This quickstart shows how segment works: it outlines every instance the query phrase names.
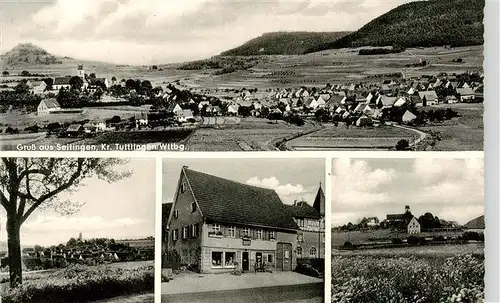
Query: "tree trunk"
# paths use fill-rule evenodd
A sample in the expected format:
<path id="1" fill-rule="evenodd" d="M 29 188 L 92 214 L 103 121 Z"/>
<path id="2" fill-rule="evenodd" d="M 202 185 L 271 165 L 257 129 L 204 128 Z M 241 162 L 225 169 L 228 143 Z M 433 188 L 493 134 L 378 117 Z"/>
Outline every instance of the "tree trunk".
<path id="1" fill-rule="evenodd" d="M 8 214 L 7 224 L 8 242 L 8 250 L 10 281 L 10 287 L 13 288 L 21 284 L 22 282 L 22 259 L 21 255 L 20 234 L 20 221 L 17 219 L 15 214 Z"/>

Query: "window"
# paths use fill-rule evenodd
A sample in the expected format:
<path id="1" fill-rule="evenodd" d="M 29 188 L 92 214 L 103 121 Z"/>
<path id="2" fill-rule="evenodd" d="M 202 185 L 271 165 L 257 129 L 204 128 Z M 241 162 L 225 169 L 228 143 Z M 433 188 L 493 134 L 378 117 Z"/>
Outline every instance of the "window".
<path id="1" fill-rule="evenodd" d="M 275 235 L 275 231 L 270 231 L 269 234 L 269 239 L 271 240 L 275 240 L 276 239 Z"/>
<path id="2" fill-rule="evenodd" d="M 178 209 L 174 210 L 174 218 L 177 219 L 178 217 L 178 210 L 176 210 Z"/>
<path id="3" fill-rule="evenodd" d="M 221 227 L 220 224 L 213 224 L 212 227 L 212 231 L 216 232 L 216 233 L 221 231 Z"/>
<path id="4" fill-rule="evenodd" d="M 250 228 L 246 227 L 244 228 L 243 229 L 243 236 L 246 237 L 250 236 Z"/>
<path id="5" fill-rule="evenodd" d="M 236 234 L 236 227 L 234 226 L 230 226 L 229 228 L 228 226 L 227 235 L 227 236 L 231 238 L 235 238 Z"/>
<path id="6" fill-rule="evenodd" d="M 304 219 L 297 219 L 297 223 L 299 227 L 304 227 Z"/>
<path id="7" fill-rule="evenodd" d="M 172 231 L 172 240 L 175 241 L 178 239 L 178 229 L 176 229 Z"/>
<path id="8" fill-rule="evenodd" d="M 222 233 L 220 224 L 212 224 L 212 228 L 210 232 L 209 230 L 209 235 L 212 236 L 222 236 Z"/>
<path id="9" fill-rule="evenodd" d="M 259 230 L 256 230 L 256 237 L 258 240 L 262 240 L 263 232 L 260 228 Z"/>
<path id="10" fill-rule="evenodd" d="M 317 251 L 315 247 L 311 247 L 309 251 L 310 258 L 311 257 L 316 257 L 316 255 Z"/>
<path id="11" fill-rule="evenodd" d="M 196 238 L 198 235 L 198 224 L 193 224 L 191 227 L 191 236 L 192 238 Z"/>
<path id="12" fill-rule="evenodd" d="M 191 204 L 191 211 L 192 213 L 196 211 L 196 203 L 194 202 L 192 203 Z"/>
<path id="13" fill-rule="evenodd" d="M 299 245 L 299 248 L 298 246 L 296 250 L 297 254 L 297 257 L 301 257 L 302 255 L 302 249 Z"/>
<path id="14" fill-rule="evenodd" d="M 187 239 L 188 237 L 188 227 L 186 226 L 182 228 L 182 239 Z"/>
<path id="15" fill-rule="evenodd" d="M 225 252 L 224 255 L 224 267 L 234 267 L 235 265 L 235 259 L 236 253 L 234 252 Z"/>
<path id="16" fill-rule="evenodd" d="M 212 267 L 222 267 L 222 252 L 212 252 Z"/>
<path id="17" fill-rule="evenodd" d="M 303 235 L 302 234 L 298 234 L 297 237 L 297 241 L 299 242 L 303 242 Z"/>
<path id="18" fill-rule="evenodd" d="M 187 185 L 186 187 L 186 182 L 183 182 L 181 185 L 181 193 L 184 193 L 186 191 Z"/>
<path id="19" fill-rule="evenodd" d="M 274 255 L 272 254 L 268 254 L 267 257 L 267 262 L 269 263 L 273 263 L 274 257 Z"/>

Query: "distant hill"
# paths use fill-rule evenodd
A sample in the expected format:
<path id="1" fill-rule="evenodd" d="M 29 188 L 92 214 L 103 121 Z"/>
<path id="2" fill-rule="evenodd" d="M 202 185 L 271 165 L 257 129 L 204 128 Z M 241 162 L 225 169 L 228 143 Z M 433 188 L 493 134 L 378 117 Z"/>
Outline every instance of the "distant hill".
<path id="1" fill-rule="evenodd" d="M 307 50 L 329 42 L 334 41 L 348 34 L 350 32 L 272 32 L 270 33 L 266 33 L 245 43 L 238 47 L 221 53 L 222 56 L 243 56 L 266 55 L 298 55 L 303 53 Z"/>
<path id="2" fill-rule="evenodd" d="M 396 45 L 405 47 L 428 46 L 440 46 L 444 45 L 459 46 L 480 45 L 484 43 L 483 33 L 485 28 L 483 24 L 485 0 L 430 0 L 409 3 L 400 6 L 373 20 L 357 31 L 338 39 L 307 49 L 304 53 L 309 53 L 329 49 L 365 46 L 392 46 Z"/>
<path id="3" fill-rule="evenodd" d="M 12 66 L 24 64 L 43 64 L 47 65 L 52 64 L 62 64 L 62 59 L 52 55 L 42 48 L 31 43 L 21 43 L 16 46 L 1 56 L 2 63 L 8 65 Z"/>
<path id="4" fill-rule="evenodd" d="M 464 225 L 465 228 L 470 229 L 484 229 L 485 227 L 484 215 L 481 216 L 470 221 Z"/>

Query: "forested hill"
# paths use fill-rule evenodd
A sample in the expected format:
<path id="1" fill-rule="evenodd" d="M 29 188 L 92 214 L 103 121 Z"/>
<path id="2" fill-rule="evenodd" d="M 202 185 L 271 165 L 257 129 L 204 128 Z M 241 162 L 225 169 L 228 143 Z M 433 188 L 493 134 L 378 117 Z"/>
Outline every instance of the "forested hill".
<path id="1" fill-rule="evenodd" d="M 440 46 L 445 45 L 458 46 L 479 45 L 483 44 L 484 27 L 483 23 L 485 0 L 432 0 L 415 2 L 402 5 L 373 20 L 357 31 L 338 39 L 307 49 L 305 53 L 314 52 L 329 49 L 364 46 L 392 46 L 396 45 L 404 47 L 429 46 Z"/>
<path id="2" fill-rule="evenodd" d="M 267 55 L 295 55 L 302 54 L 307 50 L 329 42 L 334 41 L 348 34 L 350 32 L 270 32 L 253 39 L 236 48 L 221 53 L 222 56 L 244 56 Z"/>

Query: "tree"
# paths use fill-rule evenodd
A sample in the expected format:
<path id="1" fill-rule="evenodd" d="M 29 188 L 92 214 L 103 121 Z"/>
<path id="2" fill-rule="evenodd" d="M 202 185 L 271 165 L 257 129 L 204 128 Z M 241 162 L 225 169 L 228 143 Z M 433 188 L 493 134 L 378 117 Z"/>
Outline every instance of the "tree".
<path id="1" fill-rule="evenodd" d="M 21 73 L 21 76 L 27 77 L 25 76 L 30 76 L 30 72 L 25 70 L 24 69 Z"/>
<path id="2" fill-rule="evenodd" d="M 114 84 L 117 80 L 117 79 L 114 75 L 111 79 Z"/>
<path id="3" fill-rule="evenodd" d="M 402 139 L 398 141 L 396 145 L 396 150 L 401 151 L 408 150 L 409 146 L 409 144 L 408 140 L 404 139 Z"/>
<path id="4" fill-rule="evenodd" d="M 57 196 L 63 192 L 71 192 L 78 188 L 82 181 L 94 175 L 108 182 L 113 182 L 129 176 L 129 172 L 118 172 L 113 169 L 116 165 L 123 164 L 123 160 L 104 158 L 1 158 L 0 167 L 0 204 L 4 207 L 7 217 L 7 227 L 10 283 L 10 287 L 16 287 L 22 283 L 22 261 L 21 257 L 20 234 L 21 225 L 27 220 L 34 211 L 41 207 L 49 207 L 62 214 L 70 214 L 77 211 L 83 204 L 75 201 L 61 201 Z"/>
<path id="5" fill-rule="evenodd" d="M 89 76 L 90 78 L 95 79 L 96 79 L 96 74 L 95 73 L 91 73 Z"/>
<path id="6" fill-rule="evenodd" d="M 9 76 L 9 72 L 7 71 L 3 71 L 2 74 L 2 76 L 7 77 L 5 76 Z"/>
<path id="7" fill-rule="evenodd" d="M 128 79 L 125 84 L 126 88 L 131 89 L 136 89 L 137 87 L 135 80 L 131 79 Z"/>
<path id="8" fill-rule="evenodd" d="M 71 89 L 81 89 L 81 88 L 83 85 L 83 80 L 78 76 L 73 76 L 69 81 L 70 86 L 71 84 Z"/>

